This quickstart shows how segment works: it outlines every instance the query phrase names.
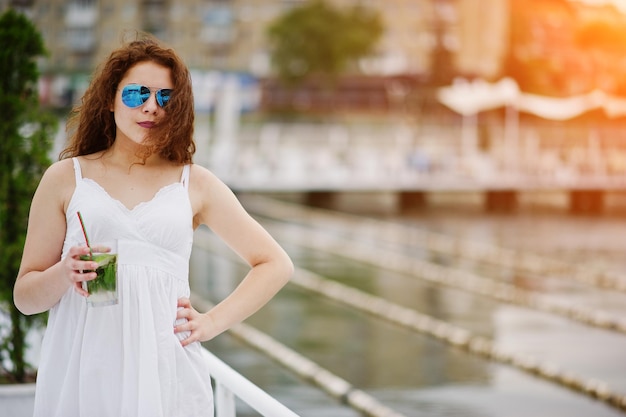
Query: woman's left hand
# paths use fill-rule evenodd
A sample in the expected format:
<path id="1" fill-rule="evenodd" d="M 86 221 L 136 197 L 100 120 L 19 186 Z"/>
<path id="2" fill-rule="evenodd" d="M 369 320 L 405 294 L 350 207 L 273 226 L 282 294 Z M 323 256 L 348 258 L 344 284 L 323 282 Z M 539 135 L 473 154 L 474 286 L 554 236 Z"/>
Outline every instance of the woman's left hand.
<path id="1" fill-rule="evenodd" d="M 189 332 L 189 336 L 181 340 L 181 345 L 186 346 L 197 341 L 201 342 L 209 340 L 213 337 L 210 330 L 214 327 L 211 319 L 208 314 L 202 314 L 193 308 L 189 299 L 187 298 L 179 298 L 177 305 L 178 308 L 176 316 L 176 322 L 181 324 L 174 325 L 174 333 Z"/>

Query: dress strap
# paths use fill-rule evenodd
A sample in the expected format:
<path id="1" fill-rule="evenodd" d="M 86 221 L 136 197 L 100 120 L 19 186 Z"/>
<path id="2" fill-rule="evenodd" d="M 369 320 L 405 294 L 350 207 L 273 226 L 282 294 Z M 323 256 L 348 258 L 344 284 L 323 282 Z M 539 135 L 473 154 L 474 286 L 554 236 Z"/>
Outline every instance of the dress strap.
<path id="1" fill-rule="evenodd" d="M 73 162 L 75 175 L 76 183 L 78 184 L 82 179 L 82 173 L 80 164 L 78 160 L 78 158 L 74 157 L 72 158 Z"/>
<path id="2" fill-rule="evenodd" d="M 184 188 L 188 190 L 189 185 L 189 181 L 190 165 L 188 164 L 184 166 L 183 171 L 181 177 L 181 183 L 183 184 Z"/>

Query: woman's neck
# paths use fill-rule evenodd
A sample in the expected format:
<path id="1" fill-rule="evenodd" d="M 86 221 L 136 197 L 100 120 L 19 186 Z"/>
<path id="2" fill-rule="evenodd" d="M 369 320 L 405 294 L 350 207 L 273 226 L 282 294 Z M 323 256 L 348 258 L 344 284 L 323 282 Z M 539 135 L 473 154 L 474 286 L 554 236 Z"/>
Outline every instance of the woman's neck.
<path id="1" fill-rule="evenodd" d="M 130 170 L 134 166 L 153 167 L 151 166 L 159 167 L 170 163 L 157 153 L 153 153 L 144 159 L 141 152 L 143 146 L 127 139 L 116 139 L 112 146 L 103 154 L 103 158 L 107 160 L 110 163 L 122 167 L 126 167 Z"/>

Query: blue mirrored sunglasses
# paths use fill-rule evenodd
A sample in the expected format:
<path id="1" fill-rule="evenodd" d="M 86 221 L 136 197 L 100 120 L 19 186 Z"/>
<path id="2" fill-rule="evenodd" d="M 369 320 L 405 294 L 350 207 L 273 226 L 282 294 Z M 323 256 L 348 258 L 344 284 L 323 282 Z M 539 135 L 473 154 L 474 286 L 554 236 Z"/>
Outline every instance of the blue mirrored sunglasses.
<path id="1" fill-rule="evenodd" d="M 121 98 L 123 103 L 130 108 L 135 108 L 144 104 L 149 98 L 151 94 L 151 88 L 146 86 L 135 84 L 130 84 L 123 87 Z M 172 90 L 170 89 L 157 89 L 155 92 L 155 96 L 159 106 L 164 107 L 169 101 Z"/>

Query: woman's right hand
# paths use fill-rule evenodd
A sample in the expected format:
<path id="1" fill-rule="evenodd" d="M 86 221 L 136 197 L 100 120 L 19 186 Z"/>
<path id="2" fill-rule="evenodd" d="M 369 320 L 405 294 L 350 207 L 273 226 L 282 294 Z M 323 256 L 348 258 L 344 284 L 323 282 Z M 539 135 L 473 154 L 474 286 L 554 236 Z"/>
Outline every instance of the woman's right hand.
<path id="1" fill-rule="evenodd" d="M 82 282 L 95 279 L 97 275 L 95 271 L 97 267 L 97 263 L 89 260 L 81 260 L 79 257 L 90 254 L 90 249 L 86 246 L 72 246 L 69 251 L 68 254 L 63 261 L 64 266 L 63 269 L 66 279 L 68 279 L 76 292 L 85 297 L 86 297 L 90 294 L 82 288 Z"/>

